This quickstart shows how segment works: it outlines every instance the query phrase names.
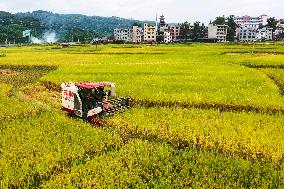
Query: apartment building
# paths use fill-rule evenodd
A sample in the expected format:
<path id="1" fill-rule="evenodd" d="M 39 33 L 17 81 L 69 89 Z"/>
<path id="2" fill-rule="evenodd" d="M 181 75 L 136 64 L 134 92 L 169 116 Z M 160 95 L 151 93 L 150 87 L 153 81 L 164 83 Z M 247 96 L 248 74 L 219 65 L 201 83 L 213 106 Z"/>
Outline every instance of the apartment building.
<path id="1" fill-rule="evenodd" d="M 284 19 L 282 19 L 278 20 L 278 21 L 275 32 L 274 31 L 273 38 L 276 40 L 283 40 L 284 38 Z"/>
<path id="2" fill-rule="evenodd" d="M 237 25 L 241 27 L 246 26 L 248 28 L 252 28 L 250 29 L 254 28 L 258 29 L 260 24 L 262 23 L 259 17 L 251 17 L 247 15 L 240 17 L 235 17 L 234 20 Z"/>
<path id="3" fill-rule="evenodd" d="M 250 28 L 259 28 L 260 25 L 265 26 L 268 24 L 268 21 L 267 21 L 270 17 L 269 16 L 264 14 L 265 15 L 261 15 L 258 17 L 252 17 L 247 15 L 240 17 L 238 16 L 234 18 L 235 23 L 240 26 L 246 26 Z"/>
<path id="4" fill-rule="evenodd" d="M 252 16 L 244 15 L 246 16 L 239 17 L 235 17 L 234 20 L 238 27 L 236 31 L 236 36 L 238 40 L 242 41 L 246 41 L 265 40 L 271 40 L 272 36 L 273 36 L 270 30 L 272 29 L 268 28 L 261 28 L 260 30 L 260 26 L 264 26 L 268 24 L 267 19 L 271 18 L 270 17 L 266 15 L 261 15 L 258 17 L 250 17 Z"/>
<path id="5" fill-rule="evenodd" d="M 282 27 L 277 27 L 274 33 L 275 36 L 280 35 L 284 33 L 284 26 Z"/>
<path id="6" fill-rule="evenodd" d="M 132 36 L 131 36 L 133 31 L 131 30 L 133 29 L 126 29 L 116 28 L 118 29 L 114 29 L 114 40 L 117 41 L 132 42 Z"/>
<path id="7" fill-rule="evenodd" d="M 171 30 L 165 30 L 164 33 L 164 43 L 171 43 L 173 41 L 171 33 Z"/>
<path id="8" fill-rule="evenodd" d="M 255 38 L 259 41 L 268 40 L 273 40 L 273 29 L 271 28 L 264 27 L 260 29 L 258 29 L 257 33 L 257 37 Z"/>
<path id="9" fill-rule="evenodd" d="M 268 24 L 268 20 L 270 17 L 269 16 L 264 14 L 264 15 L 259 16 L 260 23 L 264 26 L 266 26 Z"/>
<path id="10" fill-rule="evenodd" d="M 217 42 L 226 42 L 227 32 L 227 25 L 219 25 L 209 24 L 208 27 L 208 38 L 211 39 L 217 39 Z"/>
<path id="11" fill-rule="evenodd" d="M 271 28 L 266 27 L 258 28 L 253 28 L 245 26 L 244 26 L 236 29 L 236 33 L 238 35 L 236 36 L 239 41 L 258 41 L 269 40 L 273 40 L 273 29 Z"/>
<path id="12" fill-rule="evenodd" d="M 133 26 L 131 37 L 132 37 L 132 42 L 135 43 L 141 43 L 143 38 L 143 30 L 142 28 L 137 26 Z"/>
<path id="13" fill-rule="evenodd" d="M 180 24 L 173 24 L 171 25 L 170 26 L 169 24 L 168 29 L 170 29 L 171 35 L 172 36 L 172 40 L 176 41 L 180 39 Z"/>
<path id="14" fill-rule="evenodd" d="M 148 42 L 148 43 L 152 42 L 156 42 L 157 34 L 157 27 L 154 25 L 148 23 L 144 23 L 144 42 Z"/>
<path id="15" fill-rule="evenodd" d="M 258 27 L 242 26 L 241 26 L 236 29 L 236 36 L 239 41 L 255 41 L 257 39 Z"/>

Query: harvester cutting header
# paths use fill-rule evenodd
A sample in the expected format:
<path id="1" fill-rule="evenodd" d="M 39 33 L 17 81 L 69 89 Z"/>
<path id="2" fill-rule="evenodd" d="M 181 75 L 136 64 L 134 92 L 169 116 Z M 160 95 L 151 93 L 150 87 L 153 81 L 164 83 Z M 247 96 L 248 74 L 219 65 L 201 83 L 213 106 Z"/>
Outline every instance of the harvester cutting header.
<path id="1" fill-rule="evenodd" d="M 89 120 L 94 123 L 97 123 L 99 117 L 109 116 L 115 113 L 115 112 L 122 111 L 126 110 L 130 108 L 130 98 L 116 98 L 116 88 L 115 83 L 105 82 L 98 83 L 90 82 L 75 83 L 71 82 L 67 83 L 63 82 L 61 85 L 62 93 L 62 109 L 72 115 L 85 119 Z"/>

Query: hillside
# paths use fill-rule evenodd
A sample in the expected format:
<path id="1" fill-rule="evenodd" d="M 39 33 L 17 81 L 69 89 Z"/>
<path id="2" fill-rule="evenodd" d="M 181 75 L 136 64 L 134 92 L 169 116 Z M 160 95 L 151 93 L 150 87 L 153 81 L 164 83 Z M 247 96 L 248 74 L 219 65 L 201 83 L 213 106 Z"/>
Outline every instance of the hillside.
<path id="1" fill-rule="evenodd" d="M 78 14 L 60 14 L 44 11 L 39 10 L 39 11 L 30 12 L 13 14 L 5 12 L 0 12 L 0 21 L 1 19 L 0 28 L 0 43 L 9 42 L 24 42 L 24 39 L 22 37 L 22 31 L 26 29 L 31 29 L 34 36 L 38 37 L 42 37 L 45 32 L 55 32 L 57 39 L 61 41 L 80 40 L 80 41 L 89 40 L 96 36 L 111 35 L 114 28 L 119 27 L 128 27 L 132 25 L 135 20 L 127 19 L 116 17 L 89 16 Z"/>
<path id="2" fill-rule="evenodd" d="M 88 16 L 79 14 L 59 14 L 40 10 L 38 11 L 23 13 L 17 13 L 16 15 L 20 17 L 32 17 L 40 20 L 45 30 L 51 30 L 55 31 L 62 36 L 64 35 L 73 28 L 81 29 L 86 30 L 93 31 L 99 35 L 108 35 L 112 34 L 114 28 L 119 27 L 127 27 L 131 26 L 134 20 L 115 17 Z"/>
<path id="3" fill-rule="evenodd" d="M 27 29 L 31 29 L 33 31 L 33 35 L 35 36 L 39 36 L 43 33 L 43 29 L 42 29 L 40 20 L 37 19 L 32 17 L 25 16 L 19 17 L 16 15 L 7 12 L 1 11 L 0 12 L 0 43 L 9 42 L 14 43 L 12 42 L 20 43 L 25 41 L 26 40 L 22 38 L 22 32 Z"/>

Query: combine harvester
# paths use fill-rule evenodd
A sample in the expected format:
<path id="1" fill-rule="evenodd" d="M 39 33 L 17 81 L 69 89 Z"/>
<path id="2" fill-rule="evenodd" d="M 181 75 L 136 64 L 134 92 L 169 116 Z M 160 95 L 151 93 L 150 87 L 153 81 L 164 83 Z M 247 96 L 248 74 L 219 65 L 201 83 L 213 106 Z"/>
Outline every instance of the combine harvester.
<path id="1" fill-rule="evenodd" d="M 130 108 L 130 104 L 131 102 L 130 98 L 116 98 L 116 90 L 115 83 L 106 82 L 98 83 L 89 82 L 77 83 L 73 83 L 71 82 L 67 83 L 63 82 L 61 85 L 62 93 L 62 110 L 63 110 L 69 113 L 69 115 L 78 117 L 87 120 L 92 123 L 97 125 L 101 125 L 102 123 L 100 118 L 112 115 L 116 112 L 121 112 L 126 110 Z"/>

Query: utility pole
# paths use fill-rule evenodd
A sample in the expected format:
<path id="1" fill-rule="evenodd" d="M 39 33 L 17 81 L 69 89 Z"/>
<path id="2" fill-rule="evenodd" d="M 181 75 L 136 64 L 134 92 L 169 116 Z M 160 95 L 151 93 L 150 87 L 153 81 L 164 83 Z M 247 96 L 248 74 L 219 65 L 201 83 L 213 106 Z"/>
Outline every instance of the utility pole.
<path id="1" fill-rule="evenodd" d="M 253 41 L 252 54 L 254 54 L 255 42 L 256 41 Z"/>

